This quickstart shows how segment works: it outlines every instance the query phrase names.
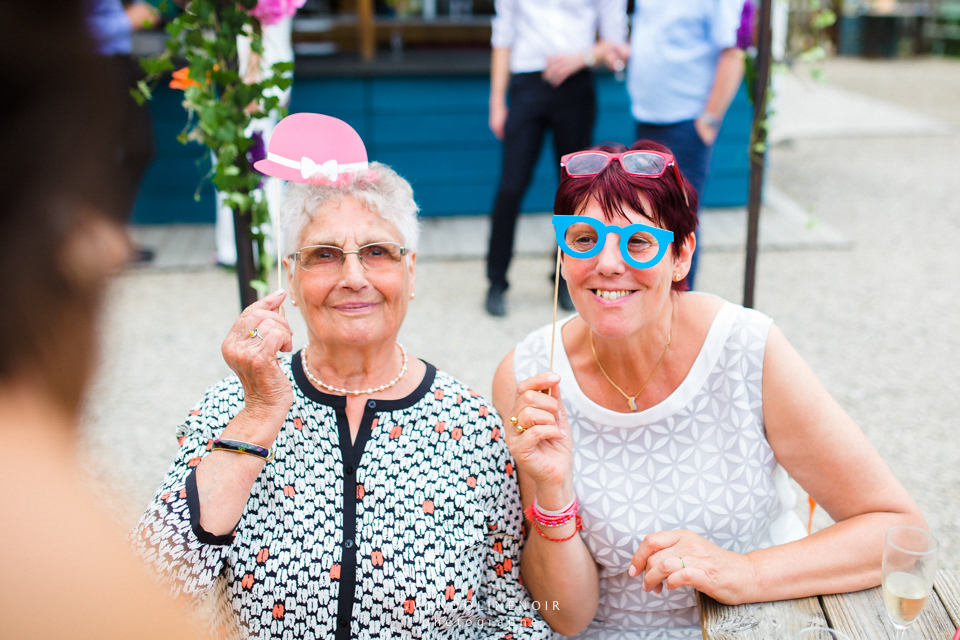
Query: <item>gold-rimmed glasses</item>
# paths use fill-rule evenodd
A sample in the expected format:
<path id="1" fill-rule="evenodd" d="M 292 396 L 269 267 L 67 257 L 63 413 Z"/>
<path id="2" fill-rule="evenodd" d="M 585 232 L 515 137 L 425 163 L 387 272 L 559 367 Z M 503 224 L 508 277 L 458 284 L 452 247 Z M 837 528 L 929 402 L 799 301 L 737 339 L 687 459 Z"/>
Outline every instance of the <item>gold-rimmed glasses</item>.
<path id="1" fill-rule="evenodd" d="M 289 256 L 293 260 L 297 261 L 304 270 L 314 272 L 333 272 L 338 270 L 343 264 L 348 254 L 355 254 L 364 268 L 368 270 L 379 270 L 393 267 L 400 263 L 407 251 L 405 247 L 393 242 L 379 242 L 365 245 L 353 251 L 344 251 L 342 248 L 330 245 L 313 245 L 304 247 Z"/>

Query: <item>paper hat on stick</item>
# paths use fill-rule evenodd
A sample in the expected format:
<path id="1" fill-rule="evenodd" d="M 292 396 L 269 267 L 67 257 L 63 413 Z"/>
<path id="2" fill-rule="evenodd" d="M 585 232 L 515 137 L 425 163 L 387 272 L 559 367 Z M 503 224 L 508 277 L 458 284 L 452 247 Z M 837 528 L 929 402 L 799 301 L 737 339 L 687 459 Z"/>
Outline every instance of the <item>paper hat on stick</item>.
<path id="1" fill-rule="evenodd" d="M 288 116 L 277 124 L 271 136 L 266 159 L 255 162 L 254 167 L 263 174 L 291 182 L 310 183 L 337 183 L 343 175 L 368 171 L 368 161 L 365 147 L 359 135 L 350 125 L 336 118 L 320 114 L 308 113 L 297 113 Z"/>

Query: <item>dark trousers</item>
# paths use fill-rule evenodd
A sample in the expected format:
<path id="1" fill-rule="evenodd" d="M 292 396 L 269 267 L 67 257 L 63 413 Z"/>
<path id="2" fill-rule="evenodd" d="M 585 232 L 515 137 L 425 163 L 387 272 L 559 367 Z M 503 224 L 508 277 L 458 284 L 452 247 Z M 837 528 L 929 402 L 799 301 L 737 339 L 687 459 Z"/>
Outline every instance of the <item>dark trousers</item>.
<path id="1" fill-rule="evenodd" d="M 571 76 L 556 89 L 543 80 L 539 72 L 514 75 L 511 80 L 509 110 L 504 133 L 502 175 L 494 207 L 487 263 L 487 276 L 492 286 L 507 287 L 506 275 L 512 258 L 517 216 L 522 199 L 530 183 L 547 128 L 552 129 L 557 160 L 556 166 L 559 173 L 559 158 L 563 155 L 584 149 L 590 145 L 596 114 L 595 90 L 592 72 L 585 70 Z"/>
<path id="2" fill-rule="evenodd" d="M 115 55 L 107 58 L 112 69 L 114 90 L 112 98 L 116 103 L 114 112 L 117 116 L 114 132 L 116 182 L 117 188 L 113 208 L 120 222 L 126 223 L 132 214 L 138 196 L 141 183 L 156 153 L 152 116 L 148 102 L 141 106 L 135 102 L 130 92 L 144 76 L 138 61 L 127 55 Z"/>
<path id="3" fill-rule="evenodd" d="M 662 125 L 642 123 L 637 124 L 637 139 L 648 139 L 666 146 L 671 150 L 682 173 L 695 189 L 698 199 L 702 199 L 704 187 L 708 178 L 713 149 L 713 145 L 707 146 L 701 139 L 694 126 L 693 120 L 672 124 Z M 687 280 L 691 289 L 693 289 L 698 261 L 699 248 L 694 253 Z M 699 225 L 696 236 L 699 242 Z"/>

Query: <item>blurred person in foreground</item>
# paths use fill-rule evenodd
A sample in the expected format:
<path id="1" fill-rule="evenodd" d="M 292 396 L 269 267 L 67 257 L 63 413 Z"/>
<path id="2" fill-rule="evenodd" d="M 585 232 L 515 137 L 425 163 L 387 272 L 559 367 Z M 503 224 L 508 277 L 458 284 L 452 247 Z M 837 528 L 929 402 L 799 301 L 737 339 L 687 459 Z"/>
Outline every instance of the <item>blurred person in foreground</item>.
<path id="1" fill-rule="evenodd" d="M 506 424 L 506 439 L 518 465 L 523 500 L 531 532 L 523 557 L 523 579 L 535 600 L 559 603 L 559 609 L 542 607 L 543 616 L 560 634 L 592 639 L 701 638 L 694 589 L 725 603 L 748 603 L 861 590 L 879 585 L 885 532 L 894 525 L 926 526 L 921 512 L 856 425 L 829 394 L 768 316 L 709 295 L 685 291 L 695 239 L 697 196 L 664 146 L 641 140 L 629 150 L 619 144 L 568 155 L 556 199 L 554 223 L 564 254 L 562 268 L 578 313 L 558 325 L 554 372 L 549 374 L 551 326 L 528 335 L 501 363 L 494 382 L 494 400 Z M 808 536 L 796 514 L 788 472 L 837 523 Z"/>
<path id="2" fill-rule="evenodd" d="M 274 147 L 287 121 L 318 119 L 330 127 L 315 139 L 360 139 L 344 122 L 316 114 L 294 114 L 278 124 L 267 161 L 296 167 L 296 174 L 267 173 L 300 180 L 300 172 L 333 171 L 317 183 L 288 182 L 281 208 L 289 294 L 306 323 L 310 343 L 291 357 L 292 332 L 279 307 L 287 294 L 281 290 L 251 305 L 239 317 L 222 344 L 223 357 L 236 375 L 213 384 L 178 429 L 180 452 L 133 535 L 144 557 L 178 593 L 200 600 L 218 596 L 216 577 L 226 575 L 226 597 L 246 635 L 259 638 L 377 638 L 550 637 L 549 629 L 532 608 L 518 577 L 522 516 L 514 466 L 502 436 L 502 424 L 490 405 L 460 382 L 406 352 L 396 339 L 413 296 L 418 229 L 417 210 L 410 184 L 385 165 L 339 154 L 321 157 L 323 145 L 306 145 L 281 155 Z"/>
<path id="3" fill-rule="evenodd" d="M 130 248 L 121 228 L 112 219 L 110 192 L 115 186 L 111 170 L 110 105 L 100 101 L 109 72 L 92 55 L 84 35 L 83 6 L 78 1 L 58 0 L 44 3 L 0 0 L 0 78 L 5 98 L 0 103 L 0 193 L 4 194 L 0 214 L 0 271 L 5 277 L 3 308 L 0 318 L 0 438 L 9 453 L 0 468 L 0 635 L 4 639 L 198 638 L 178 607 L 159 592 L 132 557 L 120 531 L 86 484 L 77 459 L 76 441 L 81 400 L 91 376 L 96 350 L 96 328 L 107 278 L 126 261 Z"/>

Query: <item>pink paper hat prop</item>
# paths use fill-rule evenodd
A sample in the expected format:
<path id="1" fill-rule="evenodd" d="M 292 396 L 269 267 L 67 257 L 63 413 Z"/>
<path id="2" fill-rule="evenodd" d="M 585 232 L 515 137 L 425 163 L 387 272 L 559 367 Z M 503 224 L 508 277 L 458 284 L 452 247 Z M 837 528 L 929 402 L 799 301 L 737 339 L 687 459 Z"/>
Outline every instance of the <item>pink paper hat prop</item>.
<path id="1" fill-rule="evenodd" d="M 293 182 L 320 184 L 336 184 L 342 179 L 349 180 L 354 173 L 368 173 L 368 161 L 365 146 L 356 131 L 345 122 L 327 115 L 308 113 L 298 113 L 287 116 L 277 124 L 270 138 L 266 159 L 255 162 L 254 167 L 263 174 Z"/>

